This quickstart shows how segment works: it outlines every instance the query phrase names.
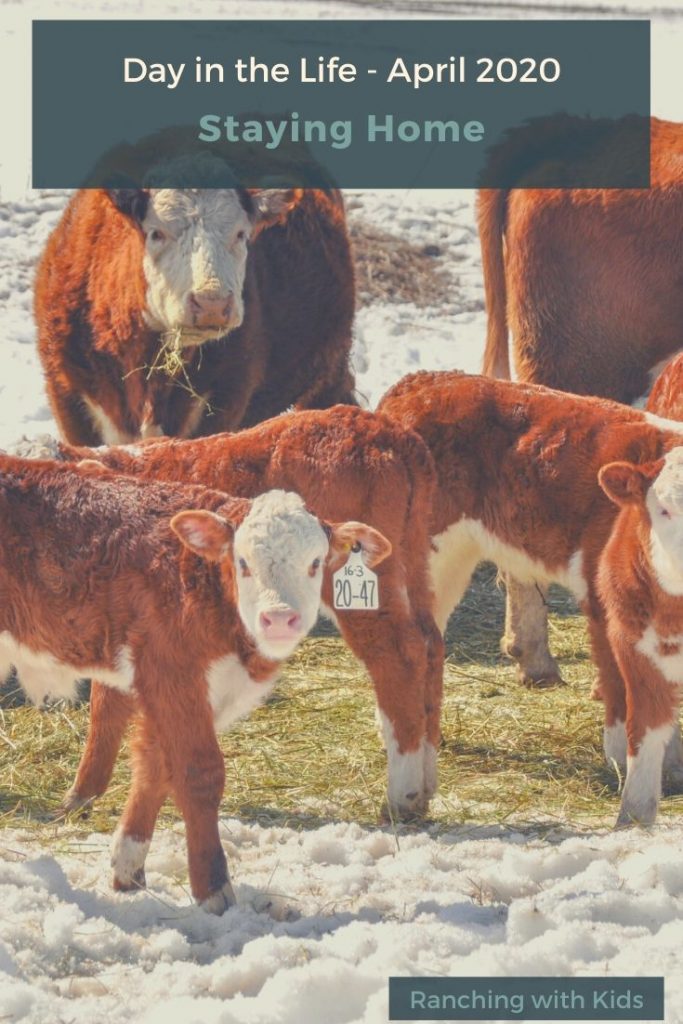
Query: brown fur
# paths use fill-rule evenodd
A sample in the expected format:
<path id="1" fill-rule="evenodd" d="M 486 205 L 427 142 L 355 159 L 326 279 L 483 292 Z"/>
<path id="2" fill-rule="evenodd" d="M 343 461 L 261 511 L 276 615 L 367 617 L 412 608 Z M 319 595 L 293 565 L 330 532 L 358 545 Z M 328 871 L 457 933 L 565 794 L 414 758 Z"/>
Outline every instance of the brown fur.
<path id="1" fill-rule="evenodd" d="M 662 417 L 679 421 L 683 421 L 683 353 L 676 356 L 666 365 L 657 378 L 647 401 L 646 409 L 654 414 Z"/>
<path id="2" fill-rule="evenodd" d="M 509 378 L 508 329 L 511 335 L 518 378 L 582 394 L 597 394 L 629 403 L 647 391 L 649 369 L 683 345 L 683 125 L 651 119 L 651 189 L 645 190 L 573 189 L 538 189 L 482 190 L 479 194 L 479 224 L 488 318 L 484 373 Z"/>
<path id="3" fill-rule="evenodd" d="M 217 815 L 224 784 L 224 762 L 216 739 L 204 676 L 211 661 L 234 652 L 256 681 L 274 674 L 278 664 L 265 660 L 256 650 L 237 613 L 233 564 L 229 554 L 219 563 L 207 563 L 184 548 L 169 526 L 172 516 L 191 508 L 209 509 L 238 524 L 249 510 L 249 502 L 196 486 L 139 482 L 107 473 L 94 475 L 49 462 L 0 458 L 0 510 L 3 530 L 0 551 L 0 587 L 4 597 L 0 611 L 0 633 L 6 631 L 18 642 L 78 669 L 114 669 L 121 648 L 129 648 L 134 668 L 133 690 L 141 718 L 132 789 L 121 821 L 124 832 L 139 841 L 150 839 L 160 804 L 170 792 L 186 822 L 191 887 L 196 898 L 203 900 L 227 883 L 227 866 L 218 835 Z M 155 773 L 140 752 L 143 746 L 154 752 Z"/>

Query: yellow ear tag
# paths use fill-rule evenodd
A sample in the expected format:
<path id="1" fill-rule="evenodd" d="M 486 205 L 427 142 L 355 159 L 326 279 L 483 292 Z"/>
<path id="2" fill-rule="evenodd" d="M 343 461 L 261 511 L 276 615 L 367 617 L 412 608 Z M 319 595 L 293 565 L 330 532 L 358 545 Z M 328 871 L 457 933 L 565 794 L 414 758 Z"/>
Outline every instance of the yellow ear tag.
<path id="1" fill-rule="evenodd" d="M 351 549 L 347 562 L 333 574 L 333 605 L 336 610 L 379 610 L 379 592 L 377 574 L 364 564 L 362 550 L 355 551 Z"/>

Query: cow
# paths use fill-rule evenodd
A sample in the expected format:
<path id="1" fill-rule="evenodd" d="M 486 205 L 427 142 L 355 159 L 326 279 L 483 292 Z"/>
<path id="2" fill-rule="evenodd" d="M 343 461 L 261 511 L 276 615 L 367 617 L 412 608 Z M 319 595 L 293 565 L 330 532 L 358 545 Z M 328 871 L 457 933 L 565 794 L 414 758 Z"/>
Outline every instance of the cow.
<path id="1" fill-rule="evenodd" d="M 680 693 L 683 682 L 683 447 L 676 447 L 651 463 L 639 464 L 618 460 L 601 468 L 599 483 L 619 512 L 599 561 L 596 590 L 602 603 L 611 651 L 625 684 L 626 707 L 627 771 L 616 827 L 625 827 L 633 823 L 648 825 L 654 823 L 661 794 L 662 769 L 667 749 L 677 731 Z"/>
<path id="2" fill-rule="evenodd" d="M 630 404 L 646 393 L 663 360 L 683 347 L 683 248 L 683 124 L 651 119 L 651 189 L 534 189 L 481 190 L 478 197 L 478 218 L 488 323 L 483 370 L 488 375 L 509 379 L 508 333 L 511 337 L 518 380 L 580 394 L 597 395 Z M 503 649 L 519 661 L 521 680 L 530 685 L 561 681 L 558 667 L 548 648 L 546 607 L 540 589 L 508 579 L 508 607 Z M 522 160 L 518 167 L 520 182 L 529 169 Z M 628 149 L 617 159 L 629 160 Z"/>
<path id="3" fill-rule="evenodd" d="M 295 493 L 271 490 L 250 501 L 195 485 L 134 480 L 90 464 L 79 469 L 47 460 L 27 460 L 0 455 L 0 592 L 0 655 L 6 667 L 16 665 L 22 686 L 36 703 L 47 695 L 70 696 L 77 676 L 94 676 L 112 692 L 134 701 L 140 713 L 134 746 L 132 786 L 112 846 L 113 886 L 124 892 L 144 885 L 144 864 L 157 815 L 166 797 L 171 794 L 185 821 L 191 889 L 196 900 L 209 912 L 220 914 L 235 901 L 218 832 L 218 809 L 224 786 L 224 764 L 213 723 L 223 727 L 261 702 L 271 691 L 281 665 L 313 625 L 319 609 L 324 564 L 343 565 L 350 545 L 359 545 L 368 566 L 379 563 L 390 554 L 390 543 L 377 531 L 358 522 L 328 523 L 313 516 Z"/>
<path id="4" fill-rule="evenodd" d="M 292 407 L 323 408 L 336 403 L 356 403 L 349 354 L 354 303 L 353 271 L 342 197 L 335 189 L 153 188 L 84 189 L 75 194 L 49 239 L 37 271 L 35 301 L 38 344 L 50 405 L 62 437 L 73 444 L 93 445 L 125 443 L 161 435 L 194 437 L 247 427 Z"/>
<path id="5" fill-rule="evenodd" d="M 596 582 L 600 555 L 614 527 L 618 509 L 599 486 L 598 473 L 608 463 L 626 461 L 636 465 L 653 463 L 683 444 L 683 425 L 603 399 L 575 396 L 537 386 L 451 372 L 420 373 L 405 377 L 383 397 L 377 409 L 422 436 L 434 460 L 438 480 L 430 529 L 433 550 L 431 564 L 435 619 L 441 631 L 460 600 L 478 563 L 489 559 L 527 585 L 558 583 L 570 589 L 587 615 L 593 655 L 598 673 L 593 695 L 603 700 L 605 713 L 604 746 L 607 759 L 625 767 L 627 758 L 625 728 L 627 713 L 624 682 L 612 652 Z M 677 730 L 667 748 L 667 768 L 675 785 L 683 785 L 683 750 Z"/>
<path id="6" fill-rule="evenodd" d="M 387 808 L 393 817 L 412 817 L 425 811 L 437 785 L 437 756 L 443 668 L 443 641 L 432 615 L 432 597 L 428 574 L 429 524 L 435 479 L 431 456 L 420 438 L 385 417 L 355 408 L 342 406 L 323 411 L 315 410 L 284 414 L 249 430 L 188 441 L 154 439 L 139 445 L 93 449 L 50 442 L 42 450 L 58 459 L 76 462 L 98 460 L 108 468 L 147 479 L 178 480 L 219 487 L 232 495 L 251 498 L 270 488 L 284 488 L 301 494 L 311 511 L 324 519 L 362 520 L 381 532 L 392 545 L 392 556 L 377 568 L 378 610 L 335 608 L 332 572 L 326 569 L 322 589 L 323 612 L 334 619 L 350 648 L 364 662 L 374 685 L 388 764 Z M 67 811 L 82 807 L 106 789 L 127 723 L 136 709 L 131 699 L 95 684 L 92 688 L 90 731 L 74 785 L 65 801 Z M 22 449 L 27 455 L 37 447 L 30 444 Z"/>

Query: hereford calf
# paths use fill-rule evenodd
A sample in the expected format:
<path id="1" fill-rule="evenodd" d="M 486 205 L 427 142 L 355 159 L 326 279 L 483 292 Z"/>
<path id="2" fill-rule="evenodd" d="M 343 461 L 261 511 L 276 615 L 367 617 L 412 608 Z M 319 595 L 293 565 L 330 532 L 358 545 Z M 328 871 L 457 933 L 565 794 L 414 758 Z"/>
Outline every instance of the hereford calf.
<path id="1" fill-rule="evenodd" d="M 642 466 L 622 461 L 609 464 L 600 471 L 600 485 L 620 511 L 599 563 L 597 589 L 605 610 L 607 634 L 626 687 L 626 731 L 628 746 L 627 773 L 617 825 L 622 827 L 634 822 L 650 825 L 655 818 L 661 793 L 662 768 L 666 749 L 677 728 L 680 690 L 683 680 L 683 448 L 674 448 L 656 461 Z"/>
<path id="2" fill-rule="evenodd" d="M 432 615 L 432 598 L 428 575 L 429 529 L 434 482 L 432 459 L 420 438 L 384 417 L 355 408 L 339 406 L 328 410 L 285 414 L 250 430 L 191 441 L 151 441 L 139 446 L 86 449 L 53 444 L 49 451 L 62 460 L 97 459 L 109 467 L 148 478 L 198 482 L 251 498 L 270 488 L 281 487 L 301 493 L 309 508 L 320 517 L 361 520 L 380 530 L 392 545 L 392 557 L 377 568 L 378 610 L 335 608 L 332 573 L 325 571 L 322 593 L 324 611 L 335 619 L 345 640 L 366 666 L 374 684 L 388 759 L 388 801 L 393 815 L 411 815 L 424 810 L 436 788 L 436 753 L 440 735 L 439 723 L 443 665 L 443 642 Z M 124 696 L 94 685 L 92 691 L 91 730 L 67 808 L 73 809 L 101 794 L 107 786 L 124 731 L 134 707 Z"/>
<path id="3" fill-rule="evenodd" d="M 420 373 L 404 378 L 381 401 L 379 409 L 422 436 L 435 459 L 437 487 L 430 529 L 434 548 L 431 563 L 437 625 L 444 630 L 450 614 L 463 595 L 476 564 L 488 559 L 526 584 L 558 582 L 572 591 L 588 616 L 594 658 L 599 672 L 595 692 L 605 703 L 605 750 L 608 758 L 626 764 L 626 706 L 624 682 L 612 652 L 596 584 L 599 556 L 613 529 L 617 510 L 598 484 L 598 473 L 605 464 L 620 460 L 646 465 L 680 444 L 683 427 L 607 400 L 573 396 L 545 388 L 450 372 Z M 667 757 L 679 780 L 683 770 L 679 736 L 673 738 Z"/>
<path id="4" fill-rule="evenodd" d="M 114 888 L 124 890 L 144 885 L 144 862 L 158 812 L 167 795 L 172 795 L 185 821 L 192 893 L 205 908 L 219 914 L 234 901 L 218 830 L 217 814 L 224 783 L 224 763 L 215 735 L 214 719 L 223 725 L 261 702 L 271 690 L 281 664 L 317 619 L 324 562 L 339 563 L 350 544 L 359 543 L 369 565 L 384 559 L 391 547 L 377 531 L 358 523 L 325 524 L 306 510 L 299 495 L 273 490 L 250 502 L 200 487 L 135 481 L 98 468 L 97 474 L 45 461 L 29 461 L 3 456 L 0 460 L 0 592 L 0 656 L 17 667 L 22 685 L 33 700 L 72 694 L 75 677 L 93 676 L 124 699 L 133 698 L 142 715 L 135 742 L 132 786 L 113 846 Z"/>

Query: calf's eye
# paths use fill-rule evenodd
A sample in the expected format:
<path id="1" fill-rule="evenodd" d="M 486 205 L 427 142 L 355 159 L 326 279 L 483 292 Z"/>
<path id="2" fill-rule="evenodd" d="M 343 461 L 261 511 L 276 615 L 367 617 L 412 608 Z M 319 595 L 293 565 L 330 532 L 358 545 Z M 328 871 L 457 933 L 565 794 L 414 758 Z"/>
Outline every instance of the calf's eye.
<path id="1" fill-rule="evenodd" d="M 660 511 L 661 516 L 662 516 L 669 519 L 671 518 L 671 515 L 669 511 L 663 508 Z"/>
<path id="2" fill-rule="evenodd" d="M 159 229 L 152 229 L 149 233 L 148 237 L 154 242 L 161 242 L 165 240 L 166 236 L 164 232 Z"/>
<path id="3" fill-rule="evenodd" d="M 309 571 L 311 576 L 315 575 L 315 574 L 320 567 L 321 563 L 321 558 L 317 558 L 312 561 Z"/>
<path id="4" fill-rule="evenodd" d="M 250 570 L 244 558 L 239 558 L 238 563 L 241 572 L 243 577 L 247 577 L 251 576 Z"/>

